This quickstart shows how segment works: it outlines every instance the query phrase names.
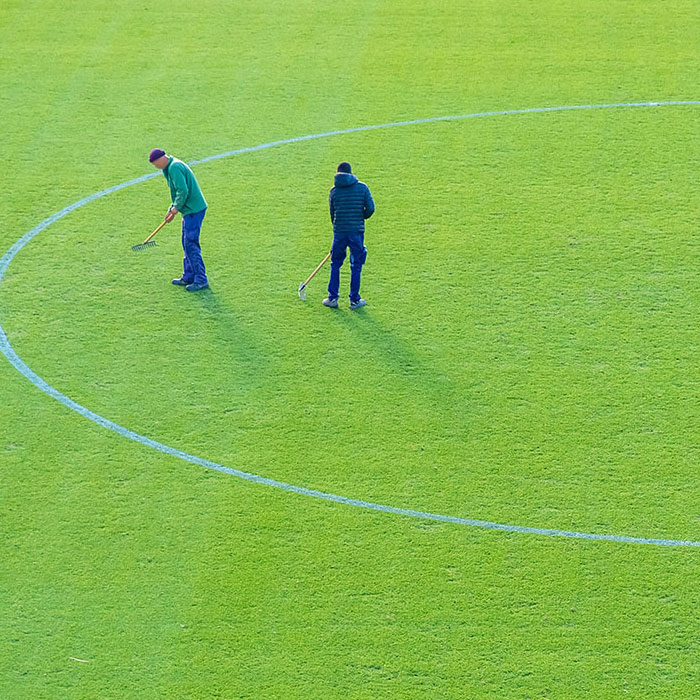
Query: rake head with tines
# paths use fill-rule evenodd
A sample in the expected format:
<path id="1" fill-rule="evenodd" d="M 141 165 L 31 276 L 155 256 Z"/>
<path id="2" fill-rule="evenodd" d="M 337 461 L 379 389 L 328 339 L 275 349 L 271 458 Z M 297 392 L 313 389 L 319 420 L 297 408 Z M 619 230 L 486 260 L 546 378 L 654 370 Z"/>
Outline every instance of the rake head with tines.
<path id="1" fill-rule="evenodd" d="M 150 241 L 149 241 L 132 246 L 132 250 L 136 252 L 142 251 L 146 248 L 150 247 L 154 247 L 157 245 L 156 241 L 152 240 Z"/>
<path id="2" fill-rule="evenodd" d="M 149 247 L 155 247 L 156 243 L 153 239 L 154 237 L 167 222 L 168 221 L 163 221 L 147 238 L 144 242 L 136 245 L 132 246 L 132 251 L 138 252 L 143 250 Z"/>

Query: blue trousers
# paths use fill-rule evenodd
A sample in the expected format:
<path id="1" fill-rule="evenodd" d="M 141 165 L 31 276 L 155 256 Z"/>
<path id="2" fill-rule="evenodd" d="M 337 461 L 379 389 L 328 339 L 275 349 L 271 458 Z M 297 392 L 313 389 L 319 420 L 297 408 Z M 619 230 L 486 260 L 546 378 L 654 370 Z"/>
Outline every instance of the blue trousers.
<path id="1" fill-rule="evenodd" d="M 360 287 L 362 267 L 365 261 L 366 255 L 364 247 L 364 232 L 355 234 L 335 234 L 331 252 L 331 264 L 330 279 L 328 287 L 328 299 L 337 299 L 339 295 L 340 275 L 340 269 L 346 257 L 348 247 L 350 251 L 351 276 L 349 297 L 351 302 L 360 300 Z"/>
<path id="2" fill-rule="evenodd" d="M 202 222 L 206 212 L 206 208 L 202 211 L 182 216 L 182 244 L 185 256 L 183 262 L 183 272 L 182 279 L 189 283 L 193 282 L 199 284 L 208 284 L 205 267 L 203 262 L 199 240 Z"/>

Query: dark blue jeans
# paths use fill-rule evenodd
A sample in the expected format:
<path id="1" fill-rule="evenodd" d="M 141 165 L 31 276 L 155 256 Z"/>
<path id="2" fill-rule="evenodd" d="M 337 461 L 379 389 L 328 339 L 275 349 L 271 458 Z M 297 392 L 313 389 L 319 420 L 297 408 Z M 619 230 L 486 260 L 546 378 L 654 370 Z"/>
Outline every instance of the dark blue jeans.
<path id="1" fill-rule="evenodd" d="M 351 276 L 349 297 L 351 302 L 360 300 L 360 287 L 362 267 L 365 261 L 364 240 L 364 233 L 355 234 L 335 234 L 331 254 L 331 264 L 330 279 L 328 287 L 328 299 L 337 299 L 339 295 L 340 275 L 340 269 L 346 257 L 348 247 L 350 251 Z"/>
<path id="2" fill-rule="evenodd" d="M 205 267 L 203 262 L 199 240 L 202 222 L 206 212 L 206 208 L 202 211 L 182 216 L 182 244 L 185 255 L 183 262 L 183 272 L 182 279 L 189 283 L 193 282 L 199 284 L 208 284 Z"/>

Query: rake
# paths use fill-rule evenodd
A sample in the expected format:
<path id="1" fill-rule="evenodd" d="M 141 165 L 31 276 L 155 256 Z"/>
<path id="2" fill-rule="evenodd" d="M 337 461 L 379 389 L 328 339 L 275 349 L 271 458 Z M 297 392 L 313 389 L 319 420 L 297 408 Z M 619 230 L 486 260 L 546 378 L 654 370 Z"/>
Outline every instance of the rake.
<path id="1" fill-rule="evenodd" d="M 132 246 L 132 251 L 138 252 L 148 247 L 156 246 L 156 241 L 152 240 L 156 234 L 160 231 L 167 222 L 163 221 L 145 240 L 144 242 L 136 245 Z"/>
<path id="2" fill-rule="evenodd" d="M 317 267 L 305 281 L 299 285 L 298 293 L 301 300 L 306 300 L 306 294 L 305 289 L 308 284 L 319 271 L 323 266 L 329 259 L 331 255 L 331 250 L 326 256 Z"/>

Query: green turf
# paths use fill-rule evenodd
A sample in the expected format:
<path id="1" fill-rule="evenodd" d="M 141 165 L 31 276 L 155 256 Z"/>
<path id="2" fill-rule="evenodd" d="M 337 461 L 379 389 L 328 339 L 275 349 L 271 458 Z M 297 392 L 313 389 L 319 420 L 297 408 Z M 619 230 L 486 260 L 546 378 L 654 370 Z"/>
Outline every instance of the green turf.
<path id="1" fill-rule="evenodd" d="M 0 287 L 0 322 L 17 352 L 42 378 L 84 406 L 130 429 L 201 457 L 294 484 L 395 506 L 528 526 L 634 536 L 700 540 L 697 427 L 700 422 L 696 271 L 700 105 L 512 115 L 399 127 L 291 144 L 195 166 L 210 205 L 201 241 L 213 289 L 195 296 L 169 285 L 182 263 L 177 223 L 158 234 L 159 246 L 136 255 L 129 249 L 155 227 L 169 204 L 166 183 L 159 177 L 97 200 L 52 225 L 17 255 Z M 0 698 L 693 698 L 698 685 L 698 550 L 512 535 L 364 511 L 257 486 L 171 458 L 98 427 L 40 392 L 3 360 L 0 364 L 0 521 L 3 525 L 0 625 Z M 149 171 L 147 151 L 158 145 L 186 160 L 305 134 L 403 120 L 495 110 L 598 103 L 696 99 L 698 16 L 693 2 L 432 2 L 364 1 L 323 6 L 310 2 L 5 2 L 0 8 L 0 160 L 6 169 L 0 253 L 45 217 L 82 197 Z M 313 281 L 303 304 L 295 290 L 330 246 L 326 195 L 336 163 L 346 158 L 372 187 L 378 214 L 369 222 L 363 294 L 370 304 L 358 313 L 321 308 L 327 270 Z"/>

